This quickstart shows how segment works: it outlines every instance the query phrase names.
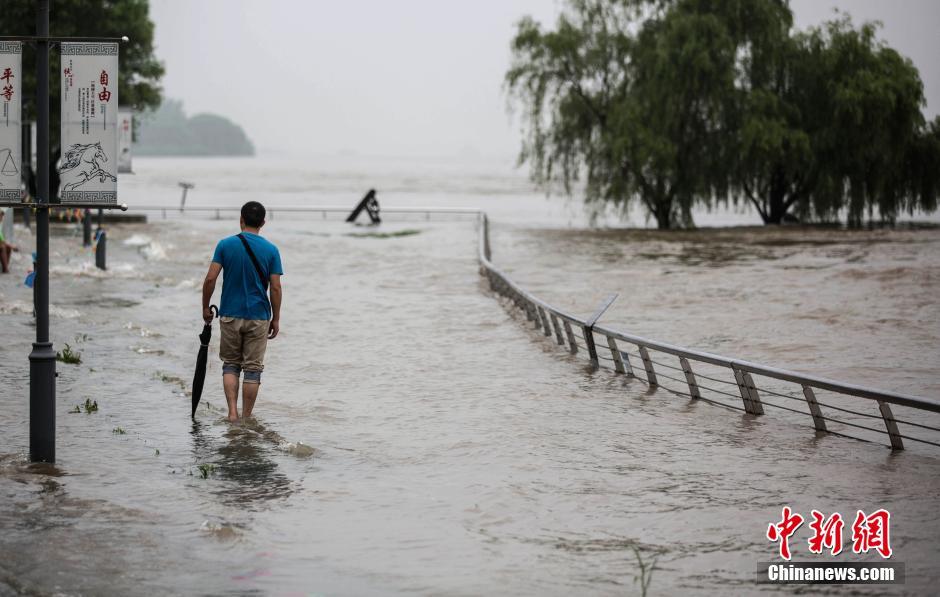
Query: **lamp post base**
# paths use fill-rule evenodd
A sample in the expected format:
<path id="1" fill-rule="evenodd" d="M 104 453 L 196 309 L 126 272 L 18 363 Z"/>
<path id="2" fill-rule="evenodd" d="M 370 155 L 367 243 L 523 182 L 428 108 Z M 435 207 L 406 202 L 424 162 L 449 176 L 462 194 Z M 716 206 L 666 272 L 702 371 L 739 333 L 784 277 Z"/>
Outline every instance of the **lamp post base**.
<path id="1" fill-rule="evenodd" d="M 29 356 L 30 366 L 30 461 L 35 462 L 55 462 L 56 397 L 56 355 L 51 342 L 35 342 Z"/>

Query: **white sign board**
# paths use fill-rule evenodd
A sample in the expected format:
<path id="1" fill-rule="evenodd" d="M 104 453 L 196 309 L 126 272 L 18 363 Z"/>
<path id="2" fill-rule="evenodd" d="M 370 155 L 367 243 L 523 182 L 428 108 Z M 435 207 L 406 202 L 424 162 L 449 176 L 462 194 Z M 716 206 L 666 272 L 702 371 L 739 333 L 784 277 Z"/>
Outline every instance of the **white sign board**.
<path id="1" fill-rule="evenodd" d="M 120 110 L 118 118 L 118 173 L 132 173 L 132 156 L 133 112 L 128 110 Z"/>
<path id="2" fill-rule="evenodd" d="M 70 43 L 61 43 L 61 133 L 62 153 L 59 165 L 60 184 L 59 195 L 62 203 L 86 203 L 117 204 L 118 130 L 118 45 L 114 43 Z"/>
<path id="3" fill-rule="evenodd" d="M 0 200 L 9 201 L 19 201 L 23 199 L 22 172 L 22 141 L 21 118 L 22 46 L 21 42 L 0 41 Z"/>

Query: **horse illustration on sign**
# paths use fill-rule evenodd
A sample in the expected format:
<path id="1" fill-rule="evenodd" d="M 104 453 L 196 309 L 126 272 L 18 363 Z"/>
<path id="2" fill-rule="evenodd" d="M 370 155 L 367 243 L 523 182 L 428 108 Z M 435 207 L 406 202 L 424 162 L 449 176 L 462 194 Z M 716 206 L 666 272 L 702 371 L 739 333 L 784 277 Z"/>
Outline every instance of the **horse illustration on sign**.
<path id="1" fill-rule="evenodd" d="M 74 190 L 97 177 L 102 184 L 107 179 L 116 182 L 116 177 L 101 167 L 101 163 L 109 160 L 102 147 L 101 142 L 85 144 L 73 144 L 65 154 L 63 164 L 60 169 L 61 191 L 65 192 Z"/>

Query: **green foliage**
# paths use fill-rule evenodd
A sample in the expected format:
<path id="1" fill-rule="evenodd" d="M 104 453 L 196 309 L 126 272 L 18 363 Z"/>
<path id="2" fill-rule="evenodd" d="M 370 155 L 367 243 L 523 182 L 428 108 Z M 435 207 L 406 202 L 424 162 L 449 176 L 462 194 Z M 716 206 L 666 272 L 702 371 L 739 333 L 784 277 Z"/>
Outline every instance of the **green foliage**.
<path id="1" fill-rule="evenodd" d="M 119 45 L 119 98 L 122 106 L 129 106 L 138 111 L 155 108 L 161 103 L 159 82 L 165 70 L 153 55 L 154 24 L 149 20 L 149 0 L 54 0 L 50 14 L 50 34 L 56 36 L 101 37 L 128 37 L 130 41 Z M 36 35 L 36 0 L 4 0 L 0 16 L 0 30 L 6 35 Z M 59 79 L 59 61 L 56 51 L 50 53 L 50 97 L 53 116 L 58 119 Z M 35 52 L 25 51 L 24 56 L 24 87 L 27 96 L 33 96 L 36 83 Z M 30 119 L 34 108 L 28 104 Z"/>
<path id="2" fill-rule="evenodd" d="M 207 479 L 210 475 L 214 473 L 215 469 L 215 465 L 206 463 L 198 465 L 197 469 L 200 473 L 200 474 L 203 479 Z"/>
<path id="3" fill-rule="evenodd" d="M 68 364 L 81 364 L 81 352 L 73 351 L 70 345 L 66 342 L 64 350 L 56 353 L 56 360 Z"/>
<path id="4" fill-rule="evenodd" d="M 525 136 L 519 163 L 529 162 L 533 179 L 549 189 L 559 184 L 567 194 L 582 184 L 586 201 L 612 203 L 624 209 L 638 200 L 662 228 L 692 225 L 691 207 L 725 201 L 750 201 L 767 223 L 779 223 L 797 215 L 827 221 L 844 215 L 850 225 L 859 225 L 866 214 L 892 221 L 900 211 L 936 210 L 940 124 L 925 125 L 922 114 L 923 92 L 918 72 L 909 61 L 876 39 L 876 26 L 867 23 L 856 29 L 846 15 L 802 34 L 792 31 L 793 16 L 785 0 L 571 0 L 553 30 L 546 31 L 528 17 L 519 22 L 512 46 L 513 62 L 505 78 L 510 97 L 522 105 Z"/>
<path id="5" fill-rule="evenodd" d="M 185 115 L 181 101 L 166 99 L 154 114 L 142 120 L 135 150 L 139 155 L 254 155 L 254 147 L 241 128 L 227 119 L 213 114 L 199 114 L 190 118 Z"/>
<path id="6" fill-rule="evenodd" d="M 127 433 L 126 432 L 122 427 L 117 427 L 112 430 L 113 435 L 114 434 L 119 435 L 124 435 Z"/>
<path id="7" fill-rule="evenodd" d="M 98 411 L 97 401 L 93 401 L 87 397 L 84 406 L 84 412 L 87 414 Z"/>

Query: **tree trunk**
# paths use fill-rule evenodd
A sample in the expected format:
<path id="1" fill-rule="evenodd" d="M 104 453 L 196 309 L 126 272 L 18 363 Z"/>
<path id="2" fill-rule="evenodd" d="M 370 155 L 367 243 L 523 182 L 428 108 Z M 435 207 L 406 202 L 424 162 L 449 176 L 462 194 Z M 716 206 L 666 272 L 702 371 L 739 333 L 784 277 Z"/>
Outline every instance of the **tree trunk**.
<path id="1" fill-rule="evenodd" d="M 667 199 L 661 199 L 655 202 L 655 209 L 653 214 L 657 222 L 657 228 L 660 230 L 667 230 L 672 228 L 672 202 Z"/>
<path id="2" fill-rule="evenodd" d="M 784 222 L 789 207 L 786 202 L 786 191 L 785 178 L 779 170 L 776 171 L 771 180 L 768 199 L 768 207 L 764 221 L 765 224 L 779 225 Z"/>

